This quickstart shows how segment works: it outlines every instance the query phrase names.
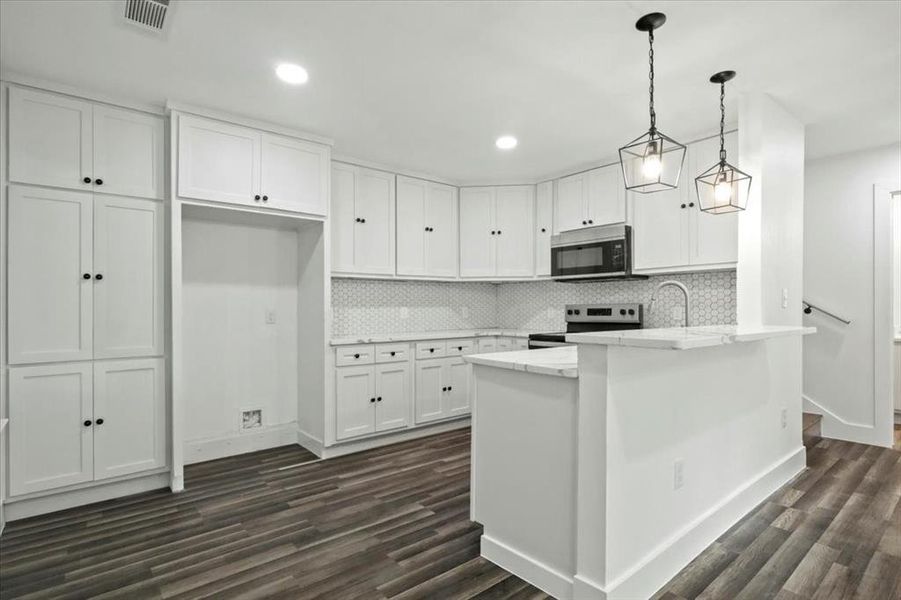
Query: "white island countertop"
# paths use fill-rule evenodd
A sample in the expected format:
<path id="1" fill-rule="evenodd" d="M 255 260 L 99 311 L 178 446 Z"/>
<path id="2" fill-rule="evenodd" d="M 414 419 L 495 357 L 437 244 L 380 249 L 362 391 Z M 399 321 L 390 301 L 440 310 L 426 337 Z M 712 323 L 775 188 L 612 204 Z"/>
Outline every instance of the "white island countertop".
<path id="1" fill-rule="evenodd" d="M 441 330 L 418 332 L 406 332 L 375 334 L 367 334 L 350 337 L 334 338 L 329 341 L 331 346 L 414 341 L 442 339 L 454 339 L 488 337 L 508 337 L 527 338 L 531 332 L 523 330 L 514 330 L 490 328 L 484 329 L 454 330 Z"/>
<path id="2" fill-rule="evenodd" d="M 576 346 L 562 346 L 551 348 L 502 352 L 470 355 L 462 357 L 469 363 L 537 374 L 571 378 L 578 378 L 578 355 Z"/>
<path id="3" fill-rule="evenodd" d="M 582 344 L 595 344 L 678 350 L 716 346 L 734 343 L 749 342 L 778 337 L 812 334 L 816 332 L 816 328 L 800 326 L 783 326 L 714 325 L 693 327 L 647 329 L 601 332 L 574 333 L 566 335 L 566 341 Z"/>

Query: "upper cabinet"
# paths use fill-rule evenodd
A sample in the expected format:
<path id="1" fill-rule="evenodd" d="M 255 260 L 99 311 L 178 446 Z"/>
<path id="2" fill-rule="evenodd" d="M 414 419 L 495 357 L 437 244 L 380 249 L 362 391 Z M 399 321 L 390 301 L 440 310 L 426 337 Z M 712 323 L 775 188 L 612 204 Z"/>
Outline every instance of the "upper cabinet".
<path id="1" fill-rule="evenodd" d="M 157 199 L 164 198 L 164 122 L 163 117 L 13 86 L 9 91 L 9 180 L 15 182 Z"/>
<path id="2" fill-rule="evenodd" d="M 697 204 L 694 177 L 718 161 L 719 145 L 718 137 L 689 145 L 678 189 L 649 194 L 630 194 L 632 213 L 634 256 L 634 269 L 639 270 L 696 270 L 732 267 L 737 260 L 738 230 L 738 213 L 714 215 L 701 212 Z M 737 134 L 731 133 L 726 136 L 727 153 L 737 159 Z"/>
<path id="3" fill-rule="evenodd" d="M 178 193 L 181 197 L 254 206 L 260 206 L 315 215 L 327 215 L 328 207 L 330 150 L 327 146 L 268 133 L 219 121 L 180 114 L 178 132 Z"/>
<path id="4" fill-rule="evenodd" d="M 404 276 L 457 277 L 458 221 L 458 206 L 457 189 L 451 186 L 409 177 L 397 176 L 397 222 L 403 226 L 397 228 L 397 274 Z"/>
<path id="5" fill-rule="evenodd" d="M 536 219 L 535 226 L 536 276 L 550 276 L 551 272 L 550 253 L 550 239 L 553 227 L 553 181 L 548 181 L 536 185 Z"/>
<path id="6" fill-rule="evenodd" d="M 535 239 L 534 234 L 535 186 L 501 186 L 492 187 L 462 188 L 460 198 L 460 273 L 462 277 L 532 277 L 535 271 L 534 255 Z"/>
<path id="7" fill-rule="evenodd" d="M 395 178 L 393 174 L 336 162 L 332 166 L 332 208 L 331 213 L 332 249 L 332 271 L 342 273 L 373 274 L 390 275 L 394 273 L 395 248 Z"/>
<path id="8" fill-rule="evenodd" d="M 621 172 L 619 165 L 610 165 L 557 180 L 557 195 L 554 207 L 554 233 L 587 227 L 626 222 L 626 204 Z"/>

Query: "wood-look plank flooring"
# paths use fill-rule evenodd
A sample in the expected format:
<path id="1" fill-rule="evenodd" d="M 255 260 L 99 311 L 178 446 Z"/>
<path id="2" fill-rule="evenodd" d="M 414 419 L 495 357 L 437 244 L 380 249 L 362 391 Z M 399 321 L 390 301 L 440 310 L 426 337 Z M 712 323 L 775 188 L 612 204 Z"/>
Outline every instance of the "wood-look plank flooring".
<path id="1" fill-rule="evenodd" d="M 469 431 L 461 430 L 349 456 L 293 466 L 315 458 L 299 447 L 286 447 L 187 467 L 186 493 L 153 492 L 11 523 L 0 540 L 0 598 L 193 598 L 464 599 L 542 599 L 548 596 L 478 556 L 479 526 L 469 522 Z M 778 600 L 858 598 L 862 600 L 898 600 L 901 590 L 901 451 L 815 438 L 807 441 L 809 469 L 738 522 L 654 596 L 660 600 L 774 598 Z"/>

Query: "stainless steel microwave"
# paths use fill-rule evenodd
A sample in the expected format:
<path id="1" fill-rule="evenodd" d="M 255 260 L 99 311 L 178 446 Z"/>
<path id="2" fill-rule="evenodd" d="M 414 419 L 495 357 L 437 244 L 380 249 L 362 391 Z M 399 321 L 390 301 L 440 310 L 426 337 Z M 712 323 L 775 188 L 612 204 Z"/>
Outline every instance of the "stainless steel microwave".
<path id="1" fill-rule="evenodd" d="M 599 226 L 564 232 L 551 237 L 551 275 L 553 279 L 561 281 L 590 281 L 614 279 L 646 278 L 632 275 L 632 231 L 629 225 L 619 225 Z"/>

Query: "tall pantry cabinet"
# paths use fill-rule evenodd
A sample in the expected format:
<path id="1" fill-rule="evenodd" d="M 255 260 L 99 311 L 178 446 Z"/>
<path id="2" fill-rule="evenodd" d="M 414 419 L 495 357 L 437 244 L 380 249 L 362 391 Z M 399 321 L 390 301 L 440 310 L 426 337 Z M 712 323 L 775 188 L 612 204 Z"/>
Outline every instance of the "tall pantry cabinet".
<path id="1" fill-rule="evenodd" d="M 164 239 L 165 123 L 163 117 L 28 88 L 8 87 L 7 265 L 9 397 L 9 493 L 12 501 L 34 494 L 163 469 L 167 465 L 164 354 Z"/>

